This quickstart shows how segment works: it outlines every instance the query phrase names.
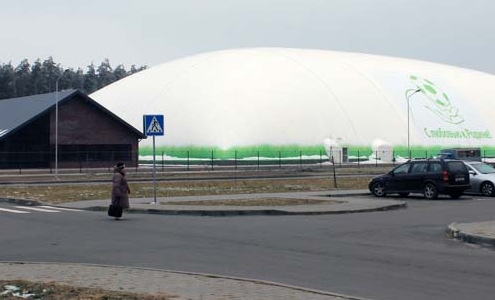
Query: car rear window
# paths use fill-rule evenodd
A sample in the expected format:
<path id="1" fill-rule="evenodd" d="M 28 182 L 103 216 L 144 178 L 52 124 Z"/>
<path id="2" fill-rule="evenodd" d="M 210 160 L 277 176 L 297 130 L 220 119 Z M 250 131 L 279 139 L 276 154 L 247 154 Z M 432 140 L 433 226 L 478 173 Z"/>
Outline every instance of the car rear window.
<path id="1" fill-rule="evenodd" d="M 459 161 L 454 161 L 452 162 L 448 162 L 448 168 L 450 171 L 455 173 L 460 172 L 465 172 L 466 170 L 466 168 L 463 162 Z"/>
<path id="2" fill-rule="evenodd" d="M 489 164 L 483 163 L 479 162 L 481 163 L 474 163 L 470 165 L 481 173 L 486 174 L 488 174 L 495 173 L 495 168 Z"/>

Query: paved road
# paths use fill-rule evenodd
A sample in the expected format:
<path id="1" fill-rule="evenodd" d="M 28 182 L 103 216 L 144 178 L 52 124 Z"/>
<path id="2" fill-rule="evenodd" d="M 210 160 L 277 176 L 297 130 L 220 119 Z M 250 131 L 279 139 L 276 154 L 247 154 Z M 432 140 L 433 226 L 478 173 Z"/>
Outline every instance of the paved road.
<path id="1" fill-rule="evenodd" d="M 465 244 L 445 237 L 446 226 L 453 222 L 468 222 L 492 220 L 495 209 L 495 200 L 490 198 L 464 197 L 460 200 L 446 199 L 429 202 L 419 198 L 408 199 L 408 209 L 339 215 L 210 217 L 150 215 L 146 214 L 128 214 L 123 221 L 110 220 L 100 212 L 64 213 L 1 214 L 0 228 L 11 228 L 0 232 L 0 238 L 3 242 L 0 251 L 1 260 L 70 262 L 121 265 L 219 274 L 247 278 L 254 278 L 314 289 L 376 299 L 493 299 L 495 274 L 495 251 Z"/>

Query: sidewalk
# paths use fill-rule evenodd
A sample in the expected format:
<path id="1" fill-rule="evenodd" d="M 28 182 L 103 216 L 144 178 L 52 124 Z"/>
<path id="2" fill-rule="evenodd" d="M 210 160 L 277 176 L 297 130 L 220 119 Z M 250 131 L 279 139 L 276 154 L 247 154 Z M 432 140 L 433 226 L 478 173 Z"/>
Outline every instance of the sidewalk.
<path id="1" fill-rule="evenodd" d="M 281 300 L 294 299 L 317 300 L 338 300 L 347 299 L 366 300 L 363 298 L 355 297 L 308 289 L 258 280 L 249 280 L 240 278 L 224 277 L 208 274 L 202 274 L 150 269 L 81 264 L 35 263 L 0 262 L 0 280 L 20 279 L 39 282 L 55 282 L 65 285 L 81 287 L 102 288 L 108 290 L 122 291 L 138 293 L 174 295 L 177 300 L 195 299 L 208 300 L 254 300 L 258 299 Z"/>
<path id="2" fill-rule="evenodd" d="M 450 238 L 454 238 L 464 242 L 469 243 L 476 244 L 484 247 L 495 248 L 495 221 L 488 221 L 486 222 L 460 223 L 452 223 L 447 227 L 446 232 L 446 236 Z"/>

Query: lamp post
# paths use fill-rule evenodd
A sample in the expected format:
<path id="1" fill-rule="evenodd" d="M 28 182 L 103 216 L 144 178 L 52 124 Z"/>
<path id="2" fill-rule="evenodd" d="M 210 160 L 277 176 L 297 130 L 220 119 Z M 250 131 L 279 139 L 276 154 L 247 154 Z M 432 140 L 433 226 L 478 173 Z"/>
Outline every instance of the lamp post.
<path id="1" fill-rule="evenodd" d="M 413 90 L 408 90 L 406 91 L 407 109 L 407 154 L 409 158 L 410 159 L 411 159 L 410 144 L 410 105 L 409 100 L 410 102 L 410 97 L 416 93 L 421 91 L 421 89 L 415 89 L 409 96 L 408 93 L 409 92 Z"/>
<path id="2" fill-rule="evenodd" d="M 58 174 L 58 110 L 59 94 L 58 85 L 59 81 L 62 76 L 61 74 L 56 80 L 55 87 L 56 87 L 55 100 L 55 177 L 57 181 L 59 179 Z"/>

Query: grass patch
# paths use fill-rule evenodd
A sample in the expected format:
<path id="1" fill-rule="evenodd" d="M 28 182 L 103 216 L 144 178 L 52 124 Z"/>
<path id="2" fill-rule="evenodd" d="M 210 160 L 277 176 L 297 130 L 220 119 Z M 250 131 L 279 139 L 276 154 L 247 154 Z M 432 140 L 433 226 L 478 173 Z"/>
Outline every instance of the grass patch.
<path id="1" fill-rule="evenodd" d="M 190 196 L 219 195 L 239 194 L 262 193 L 295 192 L 346 189 L 366 189 L 370 177 L 345 177 L 338 180 L 338 189 L 334 187 L 333 179 L 325 178 L 308 178 L 260 179 L 254 179 L 236 180 L 232 179 L 216 180 L 208 180 L 158 181 L 157 186 L 157 197 Z M 10 185 L 0 186 L 0 198 L 9 198 L 33 200 L 38 200 L 48 204 L 57 204 L 76 201 L 110 199 L 111 184 L 110 180 L 106 183 L 90 183 L 43 185 Z M 153 198 L 153 182 L 130 182 L 131 198 Z"/>
<path id="2" fill-rule="evenodd" d="M 167 295 L 161 295 L 141 294 L 116 291 L 111 291 L 98 288 L 87 288 L 61 285 L 54 283 L 33 282 L 21 280 L 0 280 L 0 299 L 10 300 L 27 299 L 60 300 L 78 300 L 82 299 L 89 300 L 168 300 L 177 299 L 177 296 Z"/>
<path id="3" fill-rule="evenodd" d="M 276 206 L 286 206 L 309 205 L 313 205 L 330 204 L 341 203 L 341 201 L 329 200 L 302 199 L 280 198 L 274 198 L 266 197 L 268 198 L 244 199 L 235 199 L 223 200 L 207 201 L 209 200 L 201 201 L 177 201 L 165 202 L 159 203 L 165 205 L 188 205 L 211 206 Z"/>

